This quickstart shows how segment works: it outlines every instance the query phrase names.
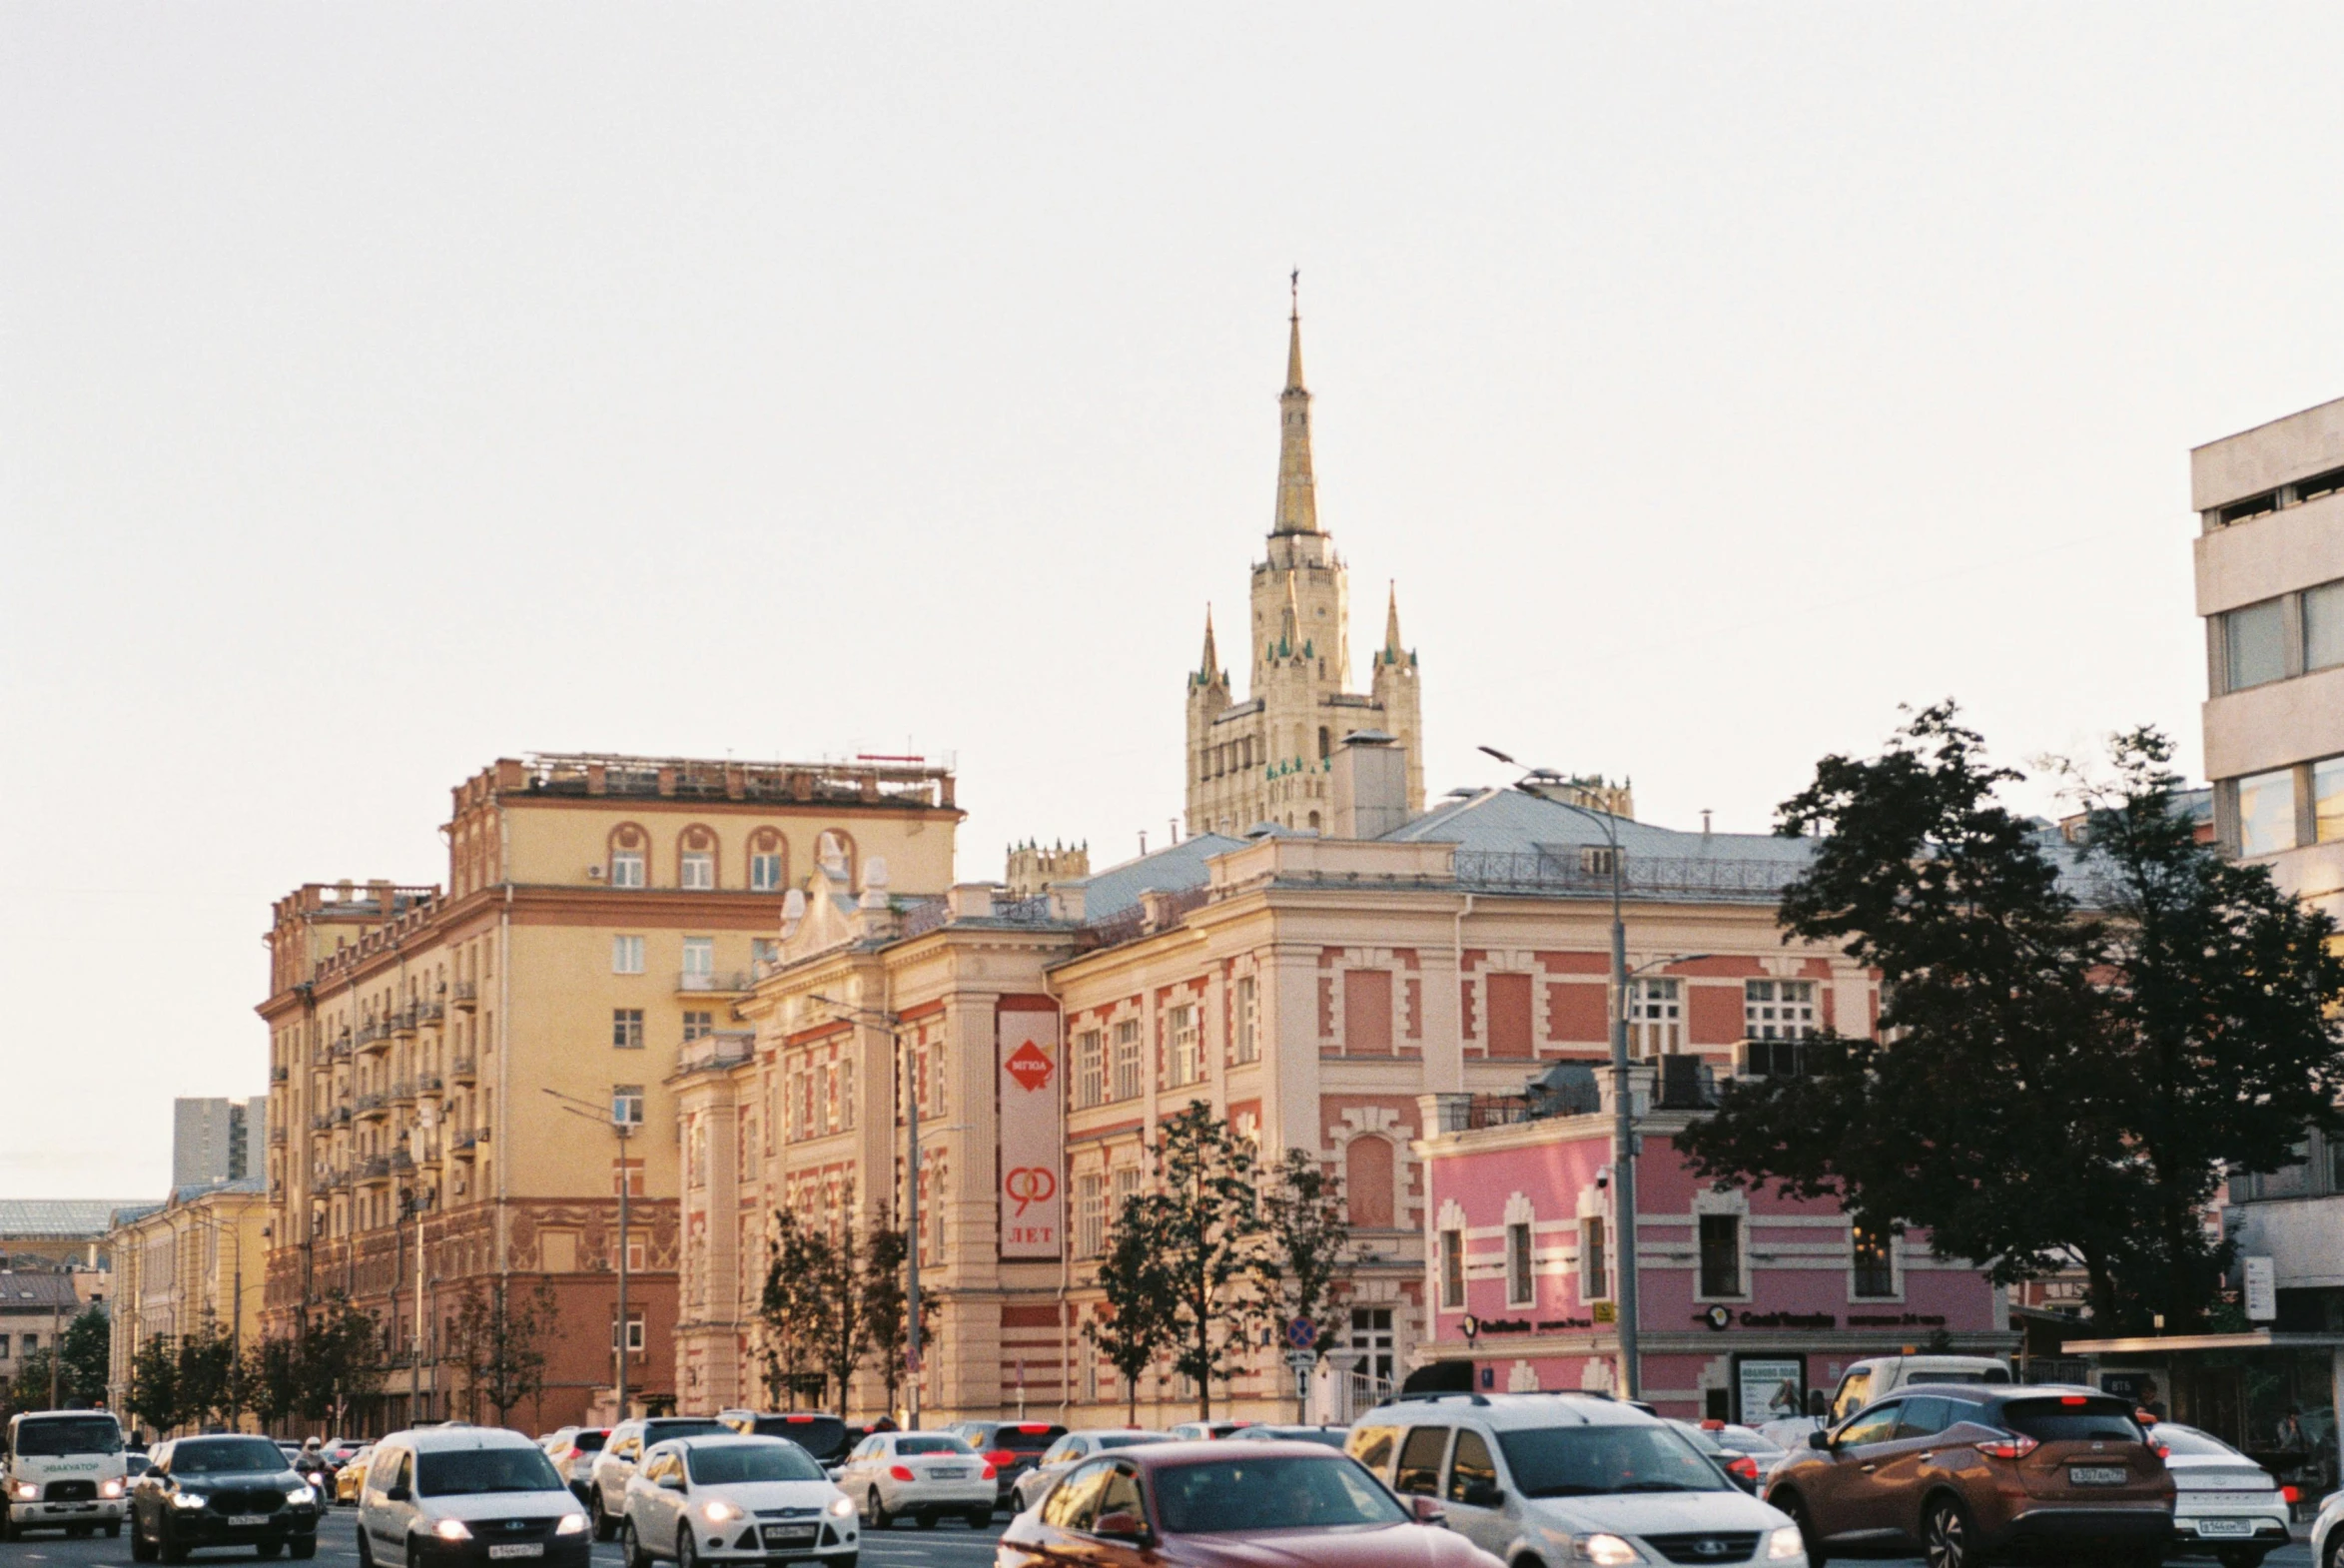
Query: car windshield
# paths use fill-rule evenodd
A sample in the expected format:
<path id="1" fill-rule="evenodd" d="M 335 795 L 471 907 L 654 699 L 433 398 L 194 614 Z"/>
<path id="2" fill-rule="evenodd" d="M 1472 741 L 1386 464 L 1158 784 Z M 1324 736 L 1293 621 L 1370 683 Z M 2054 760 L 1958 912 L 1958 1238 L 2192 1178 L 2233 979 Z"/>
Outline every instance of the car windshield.
<path id="1" fill-rule="evenodd" d="M 602 1450 L 608 1433 L 598 1430 L 578 1432 L 570 1441 L 573 1447 L 580 1452 L 592 1452 Z"/>
<path id="2" fill-rule="evenodd" d="M 2159 1423 L 2151 1432 L 2152 1440 L 2169 1454 L 2193 1456 L 2243 1457 L 2236 1450 L 2196 1430 Z"/>
<path id="3" fill-rule="evenodd" d="M 1004 1425 L 995 1429 L 990 1446 L 997 1449 L 1023 1453 L 1038 1453 L 1047 1448 L 1062 1432 L 1047 1424 L 1027 1425 Z"/>
<path id="4" fill-rule="evenodd" d="M 417 1493 L 428 1496 L 444 1496 L 563 1490 L 563 1484 L 544 1454 L 533 1446 L 501 1447 L 429 1451 L 417 1454 Z"/>
<path id="5" fill-rule="evenodd" d="M 1780 1452 L 1779 1448 L 1754 1431 L 1730 1427 L 1709 1434 L 1719 1445 L 1733 1452 L 1757 1455 Z"/>
<path id="6" fill-rule="evenodd" d="M 171 1458 L 171 1472 L 181 1475 L 245 1472 L 282 1472 L 288 1467 L 284 1456 L 274 1443 L 259 1437 L 224 1437 L 208 1439 L 183 1440 L 174 1447 Z"/>
<path id="7" fill-rule="evenodd" d="M 956 1435 L 939 1434 L 899 1437 L 895 1443 L 894 1452 L 900 1455 L 928 1455 L 939 1454 L 974 1455 L 975 1451 L 964 1439 Z"/>
<path id="8" fill-rule="evenodd" d="M 1327 1529 L 1387 1525 L 1405 1521 L 1410 1516 L 1360 1465 L 1345 1457 L 1316 1458 L 1267 1456 L 1213 1461 L 1161 1468 L 1154 1472 L 1155 1493 L 1167 1534 L 1220 1534 L 1282 1529 Z"/>
<path id="9" fill-rule="evenodd" d="M 121 1430 L 113 1417 L 84 1417 L 21 1421 L 16 1429 L 15 1452 L 25 1456 L 61 1456 L 79 1454 L 121 1452 L 123 1445 Z"/>
<path id="10" fill-rule="evenodd" d="M 664 1419 L 647 1422 L 642 1433 L 644 1447 L 663 1441 L 690 1436 L 731 1434 L 732 1429 L 713 1419 Z"/>
<path id="11" fill-rule="evenodd" d="M 1151 1432 L 1121 1433 L 1102 1436 L 1096 1439 L 1096 1445 L 1099 1450 L 1117 1449 L 1165 1441 L 1164 1435 Z"/>
<path id="12" fill-rule="evenodd" d="M 764 1443 L 691 1448 L 686 1454 L 690 1480 L 695 1484 L 717 1484 L 753 1482 L 823 1481 L 825 1475 L 803 1448 L 783 1440 L 769 1445 Z"/>
<path id="13" fill-rule="evenodd" d="M 1998 1420 L 2011 1430 L 2041 1442 L 2093 1440 L 2143 1441 L 2143 1434 L 2132 1418 L 2128 1404 L 2108 1396 L 2068 1396 L 2012 1399 L 2003 1405 Z"/>
<path id="14" fill-rule="evenodd" d="M 1681 1435 L 1665 1425 L 1619 1424 L 1517 1430 L 1500 1434 L 1499 1441 L 1512 1474 L 1525 1496 L 1535 1498 L 1642 1492 L 1721 1491 L 1730 1486 L 1717 1469 Z"/>

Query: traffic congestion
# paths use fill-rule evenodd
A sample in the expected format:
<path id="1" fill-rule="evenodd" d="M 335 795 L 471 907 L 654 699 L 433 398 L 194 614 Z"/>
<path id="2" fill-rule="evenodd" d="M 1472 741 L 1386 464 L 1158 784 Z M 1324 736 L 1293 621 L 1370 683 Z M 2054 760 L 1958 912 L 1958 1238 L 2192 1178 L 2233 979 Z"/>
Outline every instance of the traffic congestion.
<path id="1" fill-rule="evenodd" d="M 99 1410 L 18 1415 L 9 1425 L 1 1528 L 13 1562 L 95 1563 L 326 1557 L 370 1568 L 518 1563 L 546 1567 L 807 1568 L 1250 1568 L 1266 1545 L 1292 1564 L 1504 1568 L 1687 1563 L 1809 1568 L 1857 1558 L 1952 1568 L 1994 1562 L 2344 1566 L 2344 1493 L 2306 1503 L 2255 1462 L 2215 1437 L 2088 1386 L 1896 1377 L 1788 1445 L 1780 1431 L 1680 1419 L 1599 1392 L 1433 1393 L 1391 1399 L 1342 1426 L 1222 1420 L 1168 1429 L 1066 1428 L 1040 1420 L 966 1421 L 928 1430 L 862 1429 L 823 1411 L 651 1417 L 537 1435 L 451 1422 L 392 1433 L 370 1443 L 209 1433 L 132 1448 L 113 1416 Z"/>

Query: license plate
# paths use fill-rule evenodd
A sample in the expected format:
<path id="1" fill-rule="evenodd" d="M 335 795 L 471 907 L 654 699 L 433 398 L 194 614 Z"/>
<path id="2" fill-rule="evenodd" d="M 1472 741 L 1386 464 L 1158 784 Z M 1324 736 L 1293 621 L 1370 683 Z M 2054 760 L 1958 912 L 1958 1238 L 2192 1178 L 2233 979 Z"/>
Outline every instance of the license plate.
<path id="1" fill-rule="evenodd" d="M 539 1557 L 544 1556 L 544 1547 L 542 1542 L 492 1544 L 486 1549 L 490 1560 Z"/>
<path id="2" fill-rule="evenodd" d="M 267 1515 L 254 1514 L 230 1515 L 228 1522 L 231 1527 L 240 1528 L 266 1526 L 270 1521 Z"/>
<path id="3" fill-rule="evenodd" d="M 2080 1486 L 2124 1485 L 2130 1480 L 2128 1469 L 2118 1466 L 2075 1466 L 2068 1469 L 2069 1484 Z"/>
<path id="4" fill-rule="evenodd" d="M 762 1527 L 762 1542 L 768 1546 L 810 1545 L 816 1538 L 817 1530 L 816 1526 L 776 1525 L 769 1524 Z"/>
<path id="5" fill-rule="evenodd" d="M 966 1478 L 970 1472 L 965 1468 L 955 1467 L 953 1468 L 932 1468 L 927 1472 L 929 1479 L 944 1480 L 953 1480 Z"/>
<path id="6" fill-rule="evenodd" d="M 2197 1533 L 2202 1537 L 2252 1537 L 2255 1527 L 2254 1521 L 2243 1519 L 2205 1519 L 2197 1521 Z"/>

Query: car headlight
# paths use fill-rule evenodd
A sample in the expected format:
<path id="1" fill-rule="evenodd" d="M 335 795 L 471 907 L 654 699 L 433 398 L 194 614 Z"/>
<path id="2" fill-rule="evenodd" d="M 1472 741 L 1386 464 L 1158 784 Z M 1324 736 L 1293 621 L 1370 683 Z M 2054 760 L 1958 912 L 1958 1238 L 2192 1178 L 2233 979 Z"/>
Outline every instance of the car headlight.
<path id="1" fill-rule="evenodd" d="M 1603 1565 L 1622 1565 L 1639 1563 L 1643 1560 L 1631 1544 L 1619 1536 L 1607 1532 L 1576 1537 L 1573 1544 L 1581 1560 L 1589 1563 Z"/>
<path id="2" fill-rule="evenodd" d="M 720 1524 L 736 1521 L 746 1516 L 744 1510 L 736 1504 L 719 1499 L 706 1502 L 702 1508 L 703 1515 L 709 1522 Z"/>
<path id="3" fill-rule="evenodd" d="M 308 1504 L 314 1505 L 317 1500 L 317 1493 L 309 1486 L 303 1485 L 287 1489 L 285 1496 L 288 1503 L 298 1506 Z"/>
<path id="4" fill-rule="evenodd" d="M 99 1484 L 99 1497 L 104 1498 L 118 1498 L 123 1495 L 124 1483 L 121 1479 L 107 1479 Z"/>
<path id="5" fill-rule="evenodd" d="M 32 1482 L 17 1482 L 13 1488 L 15 1499 L 23 1501 L 37 1500 L 39 1496 L 39 1484 Z"/>
<path id="6" fill-rule="evenodd" d="M 172 1494 L 172 1503 L 174 1507 L 189 1510 L 198 1510 L 207 1506 L 209 1499 L 205 1494 L 184 1491 Z"/>
<path id="7" fill-rule="evenodd" d="M 463 1521 L 453 1518 L 442 1518 L 433 1525 L 431 1534 L 440 1540 L 454 1542 L 471 1539 L 471 1533 Z"/>
<path id="8" fill-rule="evenodd" d="M 555 1534 L 560 1535 L 573 1535 L 585 1533 L 588 1527 L 587 1517 L 582 1513 L 571 1513 L 563 1515 L 556 1527 Z"/>
<path id="9" fill-rule="evenodd" d="M 1802 1533 L 1796 1525 L 1777 1528 L 1770 1536 L 1766 1556 L 1773 1561 L 1798 1557 L 1804 1553 L 1804 1543 Z"/>
<path id="10" fill-rule="evenodd" d="M 827 1510 L 834 1517 L 844 1518 L 857 1513 L 856 1504 L 849 1498 L 842 1494 L 833 1499 L 829 1504 Z"/>

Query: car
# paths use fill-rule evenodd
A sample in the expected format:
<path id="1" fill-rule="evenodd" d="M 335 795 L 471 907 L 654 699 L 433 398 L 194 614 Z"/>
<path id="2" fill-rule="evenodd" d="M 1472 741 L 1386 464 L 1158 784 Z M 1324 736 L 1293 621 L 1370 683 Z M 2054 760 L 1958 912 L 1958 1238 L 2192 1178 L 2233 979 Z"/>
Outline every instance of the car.
<path id="1" fill-rule="evenodd" d="M 964 1437 L 993 1467 L 997 1481 L 996 1507 L 1011 1505 L 1016 1482 L 1037 1466 L 1041 1454 L 1067 1433 L 1067 1427 L 1049 1422 L 1005 1421 L 963 1421 L 946 1428 Z"/>
<path id="2" fill-rule="evenodd" d="M 2007 1384 L 2013 1382 L 2007 1363 L 1997 1358 L 1944 1354 L 1919 1354 L 1869 1358 L 1849 1364 L 1830 1400 L 1825 1421 L 1833 1425 L 1904 1386 L 1914 1382 Z"/>
<path id="3" fill-rule="evenodd" d="M 2311 1523 L 2309 1541 L 2314 1568 L 2344 1568 L 2344 1490 L 2326 1494 L 2320 1501 Z"/>
<path id="4" fill-rule="evenodd" d="M 835 1568 L 853 1568 L 859 1554 L 859 1525 L 854 1504 L 827 1477 L 806 1449 L 784 1438 L 729 1433 L 673 1439 L 649 1447 L 636 1474 L 628 1482 L 621 1532 L 626 1568 L 645 1568 L 653 1558 L 672 1559 L 682 1568 L 702 1562 L 789 1560 Z"/>
<path id="5" fill-rule="evenodd" d="M 2174 1555 L 2213 1556 L 2227 1568 L 2256 1568 L 2270 1551 L 2288 1544 L 2291 1512 L 2287 1492 L 2280 1482 L 2247 1455 L 2196 1427 L 2162 1421 L 2149 1429 L 2150 1440 L 2162 1455 L 2175 1484 Z"/>
<path id="6" fill-rule="evenodd" d="M 1261 1423 L 1244 1426 L 1229 1434 L 1230 1440 L 1269 1441 L 1304 1441 L 1339 1449 L 1346 1445 L 1349 1427 L 1336 1425 L 1280 1424 Z"/>
<path id="7" fill-rule="evenodd" d="M 324 1506 L 319 1492 L 287 1463 L 277 1444 L 258 1436 L 216 1435 L 181 1438 L 157 1446 L 132 1495 L 129 1523 L 131 1556 L 139 1562 L 183 1563 L 196 1548 L 247 1546 L 259 1557 L 314 1558 L 317 1548 L 317 1528 Z"/>
<path id="8" fill-rule="evenodd" d="M 373 1444 L 358 1451 L 333 1476 L 331 1499 L 337 1505 L 349 1504 L 355 1506 L 364 1485 L 368 1463 L 374 1451 Z"/>
<path id="9" fill-rule="evenodd" d="M 126 1477 L 134 1480 L 151 1466 L 151 1458 L 147 1453 L 138 1451 L 126 1451 L 124 1458 Z"/>
<path id="10" fill-rule="evenodd" d="M 1666 1418 L 1669 1424 L 1709 1458 L 1740 1490 L 1755 1495 L 1760 1490 L 1761 1473 L 1755 1459 L 1726 1447 L 1707 1423 L 1674 1418 Z"/>
<path id="11" fill-rule="evenodd" d="M 1354 1458 L 1315 1444 L 1194 1440 L 1148 1445 L 1098 1456 L 1078 1464 L 1038 1507 L 1013 1518 L 996 1550 L 996 1568 L 1148 1568 L 1173 1562 L 1188 1568 L 1258 1568 L 1264 1564 L 1308 1565 L 1312 1568 L 1372 1568 L 1401 1563 L 1413 1568 L 1499 1568 L 1498 1561 L 1464 1535 L 1437 1527 L 1443 1510 L 1433 1498 L 1398 1499 Z"/>
<path id="12" fill-rule="evenodd" d="M 27 1529 L 59 1529 L 69 1538 L 80 1538 L 101 1527 L 109 1537 L 119 1537 L 126 1510 L 125 1496 L 130 1477 L 123 1433 L 116 1418 L 108 1412 L 28 1410 L 9 1416 L 5 1441 L 0 1443 L 0 1540 L 17 1541 Z"/>
<path id="13" fill-rule="evenodd" d="M 1238 1430 L 1258 1423 L 1248 1420 L 1223 1419 L 1177 1423 L 1170 1429 L 1171 1435 L 1177 1440 L 1209 1440 L 1227 1437 Z"/>
<path id="14" fill-rule="evenodd" d="M 1037 1504 L 1076 1463 L 1102 1452 L 1171 1440 L 1168 1434 L 1134 1427 L 1068 1430 L 1038 1457 L 1035 1465 L 1018 1478 L 1012 1493 L 1012 1512 L 1023 1512 Z"/>
<path id="15" fill-rule="evenodd" d="M 819 1412 L 762 1413 L 743 1409 L 720 1412 L 717 1419 L 731 1429 L 742 1434 L 783 1437 L 805 1449 L 818 1463 L 826 1467 L 837 1465 L 863 1433 L 851 1430 L 840 1416 Z"/>
<path id="16" fill-rule="evenodd" d="M 1559 1568 L 1562 1564 L 1759 1561 L 1771 1568 L 1808 1568 L 1803 1543 L 1789 1516 L 1737 1488 L 1707 1455 L 1667 1421 L 1603 1394 L 1573 1392 L 1409 1396 L 1377 1407 L 1354 1422 L 1347 1451 L 1404 1499 L 1444 1507 L 1448 1526 L 1515 1568 Z"/>
<path id="17" fill-rule="evenodd" d="M 381 1564 L 419 1568 L 521 1561 L 533 1568 L 587 1568 L 592 1533 L 588 1514 L 562 1484 L 545 1453 L 519 1432 L 465 1425 L 445 1425 L 396 1431 L 376 1443 L 359 1504 L 356 1538 L 359 1568 Z"/>
<path id="18" fill-rule="evenodd" d="M 590 1461 L 583 1500 L 593 1523 L 595 1540 L 608 1541 L 616 1537 L 627 1483 L 646 1447 L 676 1437 L 711 1435 L 730 1430 L 714 1417 L 657 1417 L 625 1419 L 610 1429 L 604 1443 Z M 570 1485 L 575 1488 L 576 1468 L 573 1460 Z"/>
<path id="19" fill-rule="evenodd" d="M 1809 1450 L 1791 1455 L 1769 1478 L 1765 1496 L 1798 1522 L 1812 1563 L 1831 1555 L 1919 1546 L 1935 1568 L 1963 1568 L 2015 1550 L 2108 1555 L 2146 1566 L 2161 1561 L 2172 1534 L 2175 1482 L 2125 1400 L 2081 1386 L 1914 1383 L 1811 1438 Z"/>
<path id="20" fill-rule="evenodd" d="M 582 1503 L 586 1500 L 587 1468 L 606 1442 L 610 1429 L 598 1427 L 564 1427 L 549 1440 L 546 1451 L 557 1472 Z"/>
<path id="21" fill-rule="evenodd" d="M 1750 1426 L 1713 1419 L 1701 1421 L 1701 1427 L 1729 1452 L 1748 1457 L 1754 1462 L 1757 1478 L 1762 1482 L 1775 1466 L 1788 1456 L 1788 1451 L 1769 1439 L 1767 1435 Z"/>
<path id="22" fill-rule="evenodd" d="M 922 1528 L 932 1528 L 946 1515 L 964 1518 L 973 1530 L 989 1526 L 999 1490 L 996 1470 L 960 1434 L 950 1431 L 893 1431 L 869 1434 L 850 1452 L 835 1482 L 862 1510 L 863 1525 L 869 1530 L 887 1530 L 897 1517 L 914 1516 Z"/>

